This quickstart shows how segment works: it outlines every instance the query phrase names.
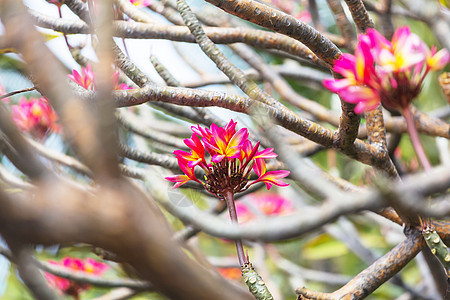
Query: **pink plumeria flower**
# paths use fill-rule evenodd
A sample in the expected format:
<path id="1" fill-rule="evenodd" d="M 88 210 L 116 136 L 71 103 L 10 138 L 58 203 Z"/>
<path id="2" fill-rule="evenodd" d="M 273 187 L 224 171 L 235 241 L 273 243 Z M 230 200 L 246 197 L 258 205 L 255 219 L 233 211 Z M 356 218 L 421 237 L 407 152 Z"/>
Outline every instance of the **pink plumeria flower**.
<path id="1" fill-rule="evenodd" d="M 145 7 L 151 4 L 151 0 L 130 0 L 130 1 L 134 6 L 139 7 Z"/>
<path id="2" fill-rule="evenodd" d="M 86 67 L 81 69 L 81 73 L 74 69 L 73 68 L 72 74 L 67 75 L 70 79 L 82 87 L 88 90 L 96 90 L 95 82 L 95 78 L 90 63 Z M 123 83 L 119 83 L 119 71 L 115 71 L 112 76 L 113 84 L 113 90 L 122 90 L 133 89 L 133 88 Z"/>
<path id="3" fill-rule="evenodd" d="M 51 264 L 62 266 L 69 270 L 81 272 L 92 275 L 100 276 L 104 274 L 109 268 L 107 264 L 100 262 L 90 258 L 84 259 L 75 258 L 67 257 L 58 262 L 56 261 L 49 261 L 50 265 Z M 76 299 L 79 299 L 79 294 L 91 287 L 87 284 L 83 284 L 72 281 L 68 279 L 62 278 L 52 274 L 44 272 L 44 276 L 50 285 L 51 286 L 59 290 L 61 293 L 72 296 Z"/>
<path id="4" fill-rule="evenodd" d="M 254 212 L 258 213 L 267 216 L 287 215 L 292 214 L 295 210 L 293 205 L 291 201 L 280 195 L 272 193 L 257 193 L 246 196 L 242 201 L 236 202 L 236 209 L 239 219 L 240 223 L 245 223 L 258 217 Z M 250 210 L 246 203 L 248 203 L 255 211 Z"/>
<path id="5" fill-rule="evenodd" d="M 95 90 L 94 75 L 92 71 L 91 66 L 88 64 L 86 67 L 81 69 L 81 75 L 77 70 L 73 69 L 72 74 L 67 75 L 70 79 L 79 85 L 87 90 Z"/>
<path id="6" fill-rule="evenodd" d="M 442 49 L 436 53 L 437 49 L 434 45 L 430 51 L 429 52 L 427 48 L 426 55 L 426 63 L 430 70 L 434 71 L 442 69 L 447 65 L 450 59 L 450 57 L 449 53 L 447 49 Z"/>
<path id="7" fill-rule="evenodd" d="M 344 101 L 356 104 L 355 113 L 361 113 L 376 108 L 380 102 L 386 107 L 400 111 L 408 107 L 410 103 L 421 91 L 421 85 L 428 72 L 441 69 L 449 62 L 449 53 L 445 48 L 438 52 L 434 46 L 431 51 L 423 41 L 407 27 L 402 27 L 396 30 L 390 42 L 374 29 L 368 29 L 367 34 L 359 35 L 359 41 L 354 54 L 343 54 L 340 59 L 336 61 L 333 70 L 345 78 L 339 79 L 328 79 L 324 81 L 324 86 L 330 90 L 339 94 Z"/>
<path id="8" fill-rule="evenodd" d="M 249 186 L 258 182 L 264 182 L 269 189 L 272 185 L 287 186 L 281 179 L 289 175 L 290 171 L 272 171 L 266 172 L 265 159 L 271 159 L 277 157 L 272 148 L 269 148 L 258 151 L 259 145 L 259 141 L 254 147 L 248 138 L 249 134 L 247 129 L 236 130 L 236 123 L 232 120 L 224 127 L 220 127 L 213 123 L 210 128 L 204 128 L 198 125 L 191 128 L 194 133 L 190 139 L 185 139 L 185 144 L 192 150 L 189 152 L 178 150 L 174 151 L 180 167 L 184 174 L 166 177 L 167 180 L 176 183 L 174 188 L 178 187 L 192 180 L 202 184 L 206 190 L 222 199 L 224 194 L 228 191 L 236 193 L 246 190 Z M 205 183 L 195 177 L 194 170 L 198 165 L 205 173 Z M 250 173 L 253 168 L 259 177 L 257 180 L 249 181 Z M 209 157 L 205 156 L 209 153 Z"/>
<path id="9" fill-rule="evenodd" d="M 125 90 L 132 89 L 134 88 L 124 83 L 119 83 L 119 79 L 120 73 L 119 71 L 115 71 L 113 74 L 113 89 L 116 90 Z"/>
<path id="10" fill-rule="evenodd" d="M 42 139 L 50 132 L 59 132 L 60 128 L 57 123 L 58 117 L 56 113 L 49 104 L 46 98 L 38 98 L 40 99 L 33 98 L 27 99 L 24 97 L 19 100 L 18 105 L 12 105 L 12 118 L 16 125 L 22 130 L 28 132 L 32 135 Z"/>
<path id="11" fill-rule="evenodd" d="M 288 215 L 294 213 L 294 207 L 291 201 L 282 196 L 277 194 L 267 193 L 259 193 L 250 196 L 250 202 L 255 203 L 257 208 L 265 215 L 269 216 L 278 215 Z"/>
<path id="12" fill-rule="evenodd" d="M 245 203 L 241 202 L 237 202 L 235 203 L 236 211 L 237 215 L 240 223 L 244 223 L 256 218 L 256 215 L 253 213 L 251 211 Z"/>

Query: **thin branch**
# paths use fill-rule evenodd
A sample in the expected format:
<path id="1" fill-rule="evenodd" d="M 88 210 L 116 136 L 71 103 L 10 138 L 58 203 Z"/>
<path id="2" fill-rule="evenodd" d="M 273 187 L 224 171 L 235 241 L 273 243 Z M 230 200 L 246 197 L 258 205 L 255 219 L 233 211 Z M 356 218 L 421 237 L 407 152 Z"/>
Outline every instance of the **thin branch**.
<path id="1" fill-rule="evenodd" d="M 335 126 L 338 126 L 339 120 L 338 115 L 327 109 L 315 101 L 310 100 L 300 95 L 270 66 L 267 65 L 262 58 L 257 55 L 254 51 L 245 45 L 235 44 L 229 46 L 240 56 L 251 66 L 257 70 L 266 81 L 270 82 L 279 95 L 288 102 L 307 112 L 311 113 L 318 121 L 325 121 Z"/>
<path id="2" fill-rule="evenodd" d="M 373 21 L 371 20 L 365 7 L 362 0 L 345 0 L 346 3 L 352 15 L 354 22 L 355 20 L 356 26 L 357 28 L 360 33 L 365 33 L 368 28 L 373 28 L 374 26 Z"/>
<path id="3" fill-rule="evenodd" d="M 0 100 L 17 94 L 28 92 L 36 90 L 36 87 L 30 87 L 32 88 L 28 88 L 15 91 L 5 94 L 0 96 Z"/>
<path id="4" fill-rule="evenodd" d="M 261 102 L 278 109 L 282 112 L 285 111 L 289 111 L 286 107 L 258 87 L 254 82 L 247 79 L 242 71 L 229 61 L 223 53 L 219 49 L 206 35 L 200 23 L 184 0 L 178 0 L 178 9 L 185 23 L 191 32 L 195 37 L 196 41 L 202 50 L 216 65 L 220 70 L 250 98 Z"/>
<path id="5" fill-rule="evenodd" d="M 153 179 L 144 181 L 150 192 L 158 202 L 184 222 L 191 224 L 208 234 L 229 239 L 245 239 L 263 241 L 277 241 L 296 237 L 333 221 L 340 216 L 364 210 L 375 210 L 386 205 L 385 200 L 389 200 L 387 192 L 374 191 L 341 196 L 337 195 L 331 200 L 326 201 L 321 207 L 309 207 L 289 216 L 275 217 L 262 221 L 254 221 L 240 226 L 228 225 L 221 219 L 201 211 L 197 207 L 181 208 L 170 202 L 166 195 L 156 191 L 153 187 L 159 184 Z M 410 194 L 419 193 L 425 197 L 431 193 L 445 190 L 449 188 L 450 172 L 444 168 L 433 169 L 433 175 L 429 174 L 411 177 L 401 184 L 397 183 L 391 187 L 394 195 L 399 197 L 396 201 L 402 201 L 402 204 L 408 203 Z M 426 205 L 415 207 L 417 213 L 423 210 Z M 436 183 L 435 178 L 442 179 Z M 402 194 L 406 197 L 401 198 Z"/>
<path id="6" fill-rule="evenodd" d="M 335 63 L 333 62 L 340 57 L 341 51 L 330 41 L 316 30 L 292 16 L 286 14 L 280 11 L 271 9 L 269 6 L 250 0 L 235 0 L 231 1 L 219 0 L 207 0 L 208 2 L 229 13 L 258 25 L 289 36 L 303 43 L 319 57 L 331 66 Z"/>
<path id="7" fill-rule="evenodd" d="M 334 144 L 335 138 L 332 131 L 322 126 L 301 118 L 295 114 L 290 112 L 280 112 L 274 108 L 244 97 L 217 92 L 210 92 L 203 90 L 197 90 L 169 87 L 156 87 L 152 86 L 139 89 L 124 91 L 115 91 L 114 96 L 117 107 L 131 106 L 138 105 L 150 101 L 156 101 L 167 102 L 179 105 L 201 107 L 216 106 L 226 108 L 238 112 L 249 113 L 254 109 L 260 109 L 267 112 L 269 116 L 279 122 L 283 127 L 309 139 L 326 147 L 339 146 Z M 369 145 L 360 140 L 356 140 L 353 148 L 345 149 L 339 149 L 344 153 L 364 163 L 376 166 L 392 176 L 396 175 L 395 167 L 389 162 L 383 158 L 388 154 L 380 153 L 376 148 Z M 82 95 L 87 98 L 92 97 L 92 92 L 86 92 Z"/>
<path id="8" fill-rule="evenodd" d="M 336 20 L 336 24 L 345 40 L 346 48 L 352 53 L 356 45 L 356 37 L 352 25 L 346 16 L 342 6 L 340 0 L 327 0 L 328 4 L 334 15 Z"/>
<path id="9" fill-rule="evenodd" d="M 228 44 L 238 42 L 243 42 L 258 48 L 269 49 L 277 49 L 305 59 L 320 66 L 328 68 L 328 66 L 304 45 L 294 39 L 276 33 L 248 28 L 223 28 L 205 27 L 205 31 L 207 35 L 214 43 L 223 44 Z M 114 36 L 125 38 L 142 39 L 166 39 L 168 40 L 195 43 L 195 39 L 186 26 L 173 26 L 154 23 L 134 23 L 123 21 L 113 21 Z M 68 20 L 51 17 L 30 9 L 29 12 L 33 17 L 38 26 L 45 28 L 68 34 L 89 34 L 89 28 L 86 23 L 78 20 Z"/>
<path id="10" fill-rule="evenodd" d="M 296 291 L 300 299 L 321 299 L 319 300 L 338 299 L 348 297 L 353 297 L 350 299 L 362 299 L 369 295 L 381 285 L 398 272 L 421 251 L 425 244 L 423 238 L 418 230 L 408 230 L 406 239 L 404 240 L 385 255 L 379 259 L 366 269 L 360 273 L 353 279 L 343 287 L 332 293 L 324 293 L 312 291 L 304 287 Z"/>

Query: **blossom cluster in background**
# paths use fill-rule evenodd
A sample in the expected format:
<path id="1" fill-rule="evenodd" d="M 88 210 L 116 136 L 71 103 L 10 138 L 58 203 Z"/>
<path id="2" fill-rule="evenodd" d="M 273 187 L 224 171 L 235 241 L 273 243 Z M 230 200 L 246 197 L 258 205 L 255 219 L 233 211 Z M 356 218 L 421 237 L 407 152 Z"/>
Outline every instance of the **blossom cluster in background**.
<path id="1" fill-rule="evenodd" d="M 258 217 L 258 215 L 269 216 L 284 215 L 288 215 L 294 212 L 294 207 L 291 201 L 280 195 L 271 193 L 255 193 L 245 197 L 241 200 L 236 202 L 236 209 L 237 213 L 240 223 L 244 223 Z"/>
<path id="2" fill-rule="evenodd" d="M 89 275 L 101 276 L 110 268 L 106 263 L 99 262 L 92 258 L 82 259 L 70 257 L 66 257 L 59 261 L 49 261 L 50 264 L 61 266 L 66 268 L 71 271 L 77 271 L 85 273 Z M 78 299 L 80 293 L 90 288 L 89 284 L 83 284 L 75 282 L 71 280 L 56 276 L 45 271 L 44 276 L 48 282 L 51 286 L 57 289 L 61 292 L 67 295 L 73 296 L 74 298 Z"/>
<path id="3" fill-rule="evenodd" d="M 67 75 L 70 79 L 82 87 L 87 90 L 94 90 L 96 89 L 95 85 L 95 81 L 94 74 L 92 70 L 91 65 L 88 64 L 85 68 L 83 66 L 80 73 L 73 68 L 72 73 Z M 133 88 L 123 83 L 119 83 L 119 71 L 115 71 L 112 78 L 113 82 L 113 89 L 118 90 L 122 90 L 131 89 Z"/>
<path id="4" fill-rule="evenodd" d="M 249 134 L 247 129 L 244 128 L 236 131 L 236 127 L 237 123 L 232 120 L 224 127 L 220 127 L 215 124 L 211 124 L 211 128 L 203 128 L 199 125 L 190 127 L 194 133 L 191 138 L 184 140 L 185 144 L 192 150 L 189 152 L 178 150 L 174 151 L 180 167 L 184 174 L 166 177 L 167 180 L 176 183 L 174 188 L 178 187 L 190 181 L 194 181 L 203 185 L 205 189 L 221 198 L 227 190 L 233 193 L 241 192 L 257 182 L 264 182 L 269 190 L 272 185 L 287 186 L 281 179 L 289 175 L 289 171 L 282 170 L 272 171 L 266 171 L 266 166 L 265 159 L 269 159 L 277 157 L 272 148 L 268 148 L 258 152 L 259 142 L 254 146 L 248 138 Z M 194 170 L 197 166 L 203 170 L 205 174 L 205 182 L 198 179 L 195 174 Z M 249 180 L 250 174 L 252 167 L 258 177 L 256 180 Z"/>
<path id="5" fill-rule="evenodd" d="M 22 130 L 28 132 L 33 136 L 42 139 L 50 132 L 60 132 L 60 127 L 57 123 L 58 117 L 46 98 L 32 98 L 28 99 L 23 97 L 19 100 L 18 105 L 12 105 L 12 118 L 16 125 Z"/>
<path id="6" fill-rule="evenodd" d="M 445 49 L 437 51 L 436 47 L 429 48 L 416 34 L 412 33 L 408 27 L 401 27 L 396 30 L 390 42 L 374 29 L 368 29 L 366 34 L 359 35 L 359 41 L 354 54 L 344 54 L 336 62 L 332 70 L 342 75 L 344 79 L 326 79 L 323 84 L 330 90 L 339 94 L 345 101 L 356 104 L 355 113 L 361 113 L 375 108 L 381 103 L 387 108 L 401 111 L 409 106 L 410 102 L 420 93 L 423 80 L 430 71 L 442 69 L 449 62 L 449 52 Z"/>
<path id="7" fill-rule="evenodd" d="M 130 0 L 130 1 L 134 6 L 139 7 L 145 7 L 149 5 L 150 5 L 151 1 L 152 0 Z"/>

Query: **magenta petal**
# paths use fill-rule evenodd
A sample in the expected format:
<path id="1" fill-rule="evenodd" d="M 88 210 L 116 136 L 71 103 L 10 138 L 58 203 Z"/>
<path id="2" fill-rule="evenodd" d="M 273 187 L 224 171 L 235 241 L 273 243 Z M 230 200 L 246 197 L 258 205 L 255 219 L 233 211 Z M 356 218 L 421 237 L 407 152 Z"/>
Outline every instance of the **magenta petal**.
<path id="1" fill-rule="evenodd" d="M 193 168 L 197 165 L 203 160 L 201 159 L 199 159 L 195 161 L 189 161 L 188 163 L 188 167 Z"/>
<path id="2" fill-rule="evenodd" d="M 350 80 L 343 78 L 345 79 L 326 79 L 323 81 L 323 85 L 328 89 L 333 92 L 339 92 L 344 89 L 350 87 L 352 84 Z"/>
<path id="3" fill-rule="evenodd" d="M 177 188 L 182 185 L 186 183 L 191 180 L 188 176 L 184 175 L 175 175 L 173 176 L 169 176 L 164 178 L 169 181 L 177 183 L 173 186 L 173 188 Z"/>
<path id="4" fill-rule="evenodd" d="M 238 132 L 236 132 L 228 143 L 228 148 L 230 148 L 240 146 L 248 139 L 249 134 L 247 129 L 243 128 L 244 129 L 240 129 Z"/>
<path id="5" fill-rule="evenodd" d="M 269 159 L 276 158 L 278 155 L 272 151 L 275 149 L 271 148 L 267 148 L 267 149 L 262 150 L 264 151 L 257 152 L 254 158 L 258 158 Z"/>
<path id="6" fill-rule="evenodd" d="M 222 161 L 225 156 L 226 155 L 213 155 L 211 159 L 212 162 L 217 163 L 221 161 Z"/>

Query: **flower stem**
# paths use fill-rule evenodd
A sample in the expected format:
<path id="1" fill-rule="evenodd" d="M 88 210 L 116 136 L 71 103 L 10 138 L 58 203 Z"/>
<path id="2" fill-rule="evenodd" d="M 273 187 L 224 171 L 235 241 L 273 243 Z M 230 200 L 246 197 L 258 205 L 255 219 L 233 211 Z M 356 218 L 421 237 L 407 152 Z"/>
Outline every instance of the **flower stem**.
<path id="1" fill-rule="evenodd" d="M 403 115 L 406 121 L 407 126 L 407 130 L 411 140 L 411 142 L 418 158 L 425 172 L 429 171 L 432 168 L 419 137 L 419 135 L 415 123 L 414 118 L 410 109 L 408 105 L 407 107 L 403 109 Z M 425 219 L 420 218 L 421 225 L 423 230 L 431 226 L 431 222 L 429 218 L 423 218 Z"/>
<path id="2" fill-rule="evenodd" d="M 234 195 L 232 191 L 230 190 L 226 190 L 224 197 L 228 207 L 231 220 L 232 223 L 238 224 L 238 219 L 235 205 L 234 200 Z M 235 243 L 238 257 L 240 265 L 243 266 L 246 261 L 246 260 L 243 247 L 242 240 L 238 239 L 239 240 L 235 240 Z"/>
<path id="3" fill-rule="evenodd" d="M 403 115 L 406 121 L 408 134 L 410 135 L 411 141 L 412 144 L 418 158 L 424 170 L 427 171 L 431 169 L 432 168 L 419 137 L 419 135 L 416 127 L 415 124 L 414 118 L 408 105 L 403 111 Z"/>

